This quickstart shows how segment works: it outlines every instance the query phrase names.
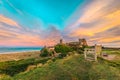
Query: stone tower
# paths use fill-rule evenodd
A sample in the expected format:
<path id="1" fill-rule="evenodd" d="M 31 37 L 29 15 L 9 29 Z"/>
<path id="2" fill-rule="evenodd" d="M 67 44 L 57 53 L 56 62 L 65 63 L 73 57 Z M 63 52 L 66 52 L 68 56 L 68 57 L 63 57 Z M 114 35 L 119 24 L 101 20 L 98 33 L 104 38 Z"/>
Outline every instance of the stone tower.
<path id="1" fill-rule="evenodd" d="M 79 39 L 79 44 L 83 46 L 88 46 L 87 43 L 86 39 L 82 38 L 84 39 Z"/>
<path id="2" fill-rule="evenodd" d="M 83 46 L 88 46 L 87 43 L 86 39 L 82 39 L 82 42 Z"/>
<path id="3" fill-rule="evenodd" d="M 60 44 L 63 44 L 63 40 L 61 38 L 60 40 Z"/>

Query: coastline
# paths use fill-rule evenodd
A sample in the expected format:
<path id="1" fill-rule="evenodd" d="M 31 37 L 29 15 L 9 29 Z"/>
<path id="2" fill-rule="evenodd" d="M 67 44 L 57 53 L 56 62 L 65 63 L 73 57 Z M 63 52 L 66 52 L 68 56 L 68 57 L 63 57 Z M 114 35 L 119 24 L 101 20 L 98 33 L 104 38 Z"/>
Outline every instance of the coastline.
<path id="1" fill-rule="evenodd" d="M 39 57 L 40 53 L 40 49 L 38 52 L 38 50 L 36 51 L 28 51 L 20 52 L 16 52 L 2 53 L 0 55 L 0 62 L 11 61 L 15 61 L 13 60 L 17 61 L 18 60 L 31 58 L 35 58 Z"/>

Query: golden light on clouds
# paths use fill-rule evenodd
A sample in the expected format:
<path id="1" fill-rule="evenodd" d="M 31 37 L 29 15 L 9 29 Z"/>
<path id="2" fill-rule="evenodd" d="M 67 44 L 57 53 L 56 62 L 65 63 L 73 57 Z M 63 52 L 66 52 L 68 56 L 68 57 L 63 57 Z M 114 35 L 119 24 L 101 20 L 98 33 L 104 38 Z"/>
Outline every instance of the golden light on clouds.
<path id="1" fill-rule="evenodd" d="M 118 34 L 118 32 L 120 29 L 120 6 L 116 5 L 113 6 L 113 2 L 115 5 L 117 1 L 111 0 L 96 0 L 91 3 L 86 6 L 88 7 L 85 7 L 83 11 L 82 16 L 80 14 L 80 18 L 73 24 L 71 25 L 73 26 L 68 26 L 67 30 L 71 30 L 70 35 L 68 36 L 73 37 L 85 37 L 94 44 L 95 43 L 102 43 L 103 41 L 103 44 L 109 44 L 109 42 L 111 42 L 120 41 L 120 34 Z M 115 28 L 118 29 L 116 32 L 111 31 Z"/>

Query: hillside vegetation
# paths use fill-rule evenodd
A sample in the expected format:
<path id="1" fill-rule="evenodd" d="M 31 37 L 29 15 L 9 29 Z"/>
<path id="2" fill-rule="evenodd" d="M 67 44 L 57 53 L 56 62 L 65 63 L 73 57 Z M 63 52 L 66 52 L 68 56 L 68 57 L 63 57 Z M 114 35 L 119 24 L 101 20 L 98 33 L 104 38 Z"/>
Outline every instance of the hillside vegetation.
<path id="1" fill-rule="evenodd" d="M 47 61 L 51 58 L 38 59 L 33 58 L 29 59 L 24 59 L 26 60 L 22 59 L 24 60 L 14 61 L 0 62 L 0 74 L 5 74 L 10 76 L 14 76 L 14 75 L 24 71 L 26 71 L 27 68 L 31 65 L 37 65 L 39 63 L 43 64 L 47 62 L 45 61 Z"/>
<path id="2" fill-rule="evenodd" d="M 99 57 L 99 61 L 98 63 L 96 62 L 92 62 L 84 60 L 83 55 L 79 54 L 75 55 L 76 54 L 69 56 L 63 59 L 56 59 L 56 61 L 51 60 L 47 61 L 44 65 L 38 68 L 36 68 L 27 72 L 23 72 L 12 77 L 4 75 L 3 76 L 1 79 L 2 80 L 120 80 L 120 67 L 119 69 L 120 64 L 117 64 L 113 62 L 113 63 L 106 60 L 104 60 L 100 58 Z M 4 77 L 5 76 L 7 77 Z"/>

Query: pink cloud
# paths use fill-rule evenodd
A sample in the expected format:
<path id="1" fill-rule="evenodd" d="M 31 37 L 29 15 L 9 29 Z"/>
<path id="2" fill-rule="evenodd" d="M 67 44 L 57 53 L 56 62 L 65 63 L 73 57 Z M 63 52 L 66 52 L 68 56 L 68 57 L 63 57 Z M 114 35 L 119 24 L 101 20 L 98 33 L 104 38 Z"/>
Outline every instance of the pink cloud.
<path id="1" fill-rule="evenodd" d="M 11 26 L 15 26 L 14 27 L 20 28 L 19 24 L 13 20 L 2 15 L 0 15 L 0 22 L 3 23 L 7 24 Z"/>

